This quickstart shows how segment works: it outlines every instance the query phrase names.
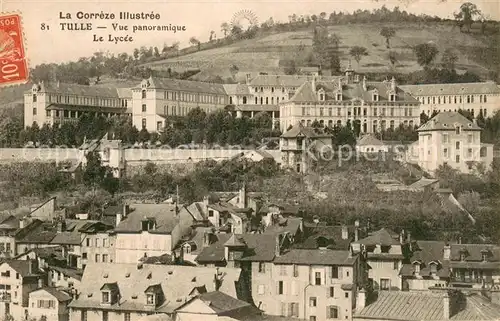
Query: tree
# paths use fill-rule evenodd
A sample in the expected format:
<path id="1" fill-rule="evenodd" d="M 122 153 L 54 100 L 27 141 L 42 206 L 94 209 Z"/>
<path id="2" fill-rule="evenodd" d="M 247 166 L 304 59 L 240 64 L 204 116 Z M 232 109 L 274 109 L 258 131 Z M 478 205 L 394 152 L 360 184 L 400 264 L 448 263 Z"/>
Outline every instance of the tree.
<path id="1" fill-rule="evenodd" d="M 367 56 L 368 54 L 367 50 L 365 47 L 357 46 L 353 46 L 350 51 L 349 53 L 357 62 L 359 67 L 359 63 L 362 57 L 363 56 Z"/>
<path id="2" fill-rule="evenodd" d="M 200 49 L 201 42 L 196 38 L 194 37 L 191 37 L 189 41 L 190 44 L 194 46 L 197 46 L 198 48 L 198 52 Z"/>
<path id="3" fill-rule="evenodd" d="M 211 43 L 214 38 L 215 31 L 211 30 L 213 31 L 210 31 L 209 41 L 210 41 Z"/>
<path id="4" fill-rule="evenodd" d="M 463 3 L 460 7 L 460 11 L 459 12 L 454 14 L 455 18 L 457 22 L 460 27 L 460 31 L 462 31 L 462 26 L 466 26 L 467 27 L 467 31 L 470 32 L 471 31 L 471 27 L 475 17 L 481 15 L 481 11 L 477 8 L 476 4 L 474 4 L 470 2 L 465 2 L 467 3 Z"/>
<path id="5" fill-rule="evenodd" d="M 221 24 L 221 30 L 223 33 L 225 38 L 226 37 L 227 37 L 228 32 L 229 34 L 230 28 L 230 27 L 228 23 L 225 22 Z"/>
<path id="6" fill-rule="evenodd" d="M 482 128 L 484 128 L 486 124 L 482 109 L 481 108 L 478 117 L 477 115 L 476 121 L 478 126 Z"/>
<path id="7" fill-rule="evenodd" d="M 96 152 L 89 152 L 86 156 L 86 160 L 87 160 L 83 174 L 83 180 L 84 184 L 90 187 L 94 190 L 102 183 L 104 178 L 106 174 L 106 168 L 102 166 L 100 154 Z"/>
<path id="8" fill-rule="evenodd" d="M 443 66 L 449 70 L 455 70 L 455 65 L 458 60 L 458 56 L 452 48 L 447 48 L 444 52 L 443 54 L 442 61 Z"/>
<path id="9" fill-rule="evenodd" d="M 394 67 L 397 61 L 398 61 L 397 58 L 397 53 L 393 51 L 390 51 L 388 54 L 388 58 L 392 66 Z"/>
<path id="10" fill-rule="evenodd" d="M 384 37 L 386 40 L 386 46 L 389 50 L 390 46 L 390 39 L 396 35 L 396 31 L 392 28 L 388 27 L 383 27 L 380 32 L 380 35 Z"/>
<path id="11" fill-rule="evenodd" d="M 425 112 L 422 112 L 420 115 L 420 125 L 424 125 L 422 124 L 428 123 L 426 122 L 430 119 L 429 118 Z"/>
<path id="12" fill-rule="evenodd" d="M 101 186 L 105 190 L 109 193 L 114 197 L 115 193 L 119 190 L 120 183 L 118 178 L 114 177 L 112 171 L 107 171 L 104 178 L 103 178 Z"/>
<path id="13" fill-rule="evenodd" d="M 417 56 L 417 63 L 425 69 L 428 69 L 436 57 L 439 52 L 436 46 L 436 45 L 429 43 L 423 43 L 425 44 L 420 44 L 418 45 L 413 48 L 416 56 Z"/>

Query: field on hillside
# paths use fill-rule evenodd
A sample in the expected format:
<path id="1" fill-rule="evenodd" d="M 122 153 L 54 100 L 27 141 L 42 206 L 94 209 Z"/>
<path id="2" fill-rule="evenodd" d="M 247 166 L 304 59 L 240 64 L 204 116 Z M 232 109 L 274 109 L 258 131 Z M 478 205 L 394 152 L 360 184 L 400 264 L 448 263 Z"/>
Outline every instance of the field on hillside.
<path id="1" fill-rule="evenodd" d="M 342 39 L 340 47 L 342 58 L 342 66 L 346 64 L 349 59 L 353 61 L 353 67 L 360 72 L 372 73 L 393 71 L 403 73 L 408 73 L 421 69 L 416 60 L 412 47 L 419 44 L 431 42 L 437 45 L 441 53 L 448 48 L 454 48 L 459 58 L 457 65 L 457 72 L 464 72 L 468 70 L 485 75 L 489 71 L 477 62 L 472 60 L 469 53 L 478 48 L 485 47 L 485 42 L 479 40 L 481 36 L 462 33 L 456 28 L 449 24 L 399 24 L 391 26 L 396 30 L 396 36 L 390 40 L 391 48 L 386 48 L 385 39 L 379 34 L 382 27 L 389 25 L 375 24 L 351 24 L 331 26 L 328 28 L 330 33 L 334 33 Z M 295 58 L 299 63 L 312 49 L 313 31 L 284 32 L 254 39 L 241 41 L 226 47 L 206 50 L 183 56 L 145 64 L 154 69 L 164 70 L 171 68 L 176 71 L 183 71 L 189 69 L 200 69 L 207 73 L 227 77 L 227 70 L 235 64 L 240 70 L 253 71 L 273 72 L 279 69 L 279 60 Z M 349 54 L 351 46 L 363 46 L 368 50 L 368 56 L 362 57 L 359 66 Z M 398 60 L 394 71 L 388 59 L 389 50 L 396 52 Z M 436 62 L 440 62 L 442 56 L 438 55 Z"/>

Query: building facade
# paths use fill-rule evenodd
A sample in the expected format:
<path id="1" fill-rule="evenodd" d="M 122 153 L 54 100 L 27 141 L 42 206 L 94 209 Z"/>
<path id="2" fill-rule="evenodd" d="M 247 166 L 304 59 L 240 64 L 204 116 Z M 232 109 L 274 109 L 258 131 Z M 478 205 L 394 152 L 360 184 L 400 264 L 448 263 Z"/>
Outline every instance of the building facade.
<path id="1" fill-rule="evenodd" d="M 41 127 L 46 123 L 51 125 L 68 121 L 76 121 L 84 113 L 91 113 L 108 117 L 130 113 L 131 101 L 132 96 L 129 89 L 105 87 L 97 85 L 91 86 L 61 83 L 59 81 L 55 83 L 45 83 L 43 82 L 33 85 L 31 90 L 24 93 L 24 123 L 25 127 L 30 126 L 35 122 Z"/>
<path id="2" fill-rule="evenodd" d="M 28 318 L 32 318 L 39 320 L 44 316 L 46 320 L 61 321 L 69 321 L 69 310 L 68 305 L 72 298 L 68 293 L 52 288 L 44 287 L 29 293 L 29 309 Z"/>
<path id="3" fill-rule="evenodd" d="M 419 101 L 403 90 L 396 82 L 394 78 L 389 82 L 368 82 L 364 76 L 361 82 L 358 75 L 354 75 L 353 70 L 347 69 L 345 77 L 332 80 L 325 80 L 315 77 L 310 81 L 306 81 L 302 84 L 288 101 L 280 103 L 280 128 L 283 132 L 290 126 L 300 123 L 305 126 L 310 126 L 316 121 L 323 127 L 332 127 L 336 125 L 344 125 L 359 126 L 360 133 L 372 133 L 386 130 L 390 128 L 395 129 L 401 124 L 412 127 L 419 125 Z"/>
<path id="4" fill-rule="evenodd" d="M 484 118 L 491 117 L 500 107 L 500 89 L 496 83 L 492 82 L 479 83 L 434 84 L 424 85 L 405 85 L 400 87 L 404 90 L 420 101 L 420 113 L 425 113 L 429 118 L 435 111 L 440 112 L 448 111 L 449 112 L 458 112 L 459 109 L 470 112 L 472 116 L 477 117 L 481 112 Z"/>

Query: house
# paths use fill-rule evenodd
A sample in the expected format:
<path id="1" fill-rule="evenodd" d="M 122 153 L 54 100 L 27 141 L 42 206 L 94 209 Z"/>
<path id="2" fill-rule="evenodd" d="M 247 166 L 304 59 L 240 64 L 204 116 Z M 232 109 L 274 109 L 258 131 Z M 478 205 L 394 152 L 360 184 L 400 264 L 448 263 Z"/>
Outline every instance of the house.
<path id="1" fill-rule="evenodd" d="M 257 280 L 252 279 L 252 284 L 254 301 L 266 314 L 313 320 L 340 319 L 351 319 L 353 307 L 355 307 L 358 290 L 362 285 L 362 277 L 360 256 L 349 251 L 343 251 L 324 249 L 315 250 L 303 249 L 290 249 L 283 252 L 276 252 L 276 256 L 271 263 L 264 265 L 259 262 L 252 262 L 252 276 L 258 276 Z"/>
<path id="2" fill-rule="evenodd" d="M 368 279 L 370 283 L 370 287 L 376 290 L 401 290 L 401 278 L 399 274 L 404 259 L 403 250 L 403 246 L 405 242 L 403 234 L 400 235 L 388 229 L 383 228 L 374 232 L 370 235 L 355 242 L 352 242 L 351 246 L 353 253 L 361 253 L 365 258 L 366 262 L 370 267 L 368 274 Z"/>
<path id="3" fill-rule="evenodd" d="M 493 146 L 489 144 L 481 144 L 481 128 L 475 123 L 470 121 L 462 115 L 456 112 L 440 112 L 418 129 L 419 140 L 411 145 L 406 152 L 406 156 L 407 162 L 418 164 L 423 169 L 431 173 L 435 172 L 441 165 L 447 165 L 463 173 L 473 173 L 479 166 L 487 170 L 489 169 L 493 160 Z"/>
<path id="4" fill-rule="evenodd" d="M 65 215 L 63 210 L 62 212 L 57 210 L 57 204 L 56 199 L 57 198 L 53 197 L 40 204 L 32 205 L 30 208 L 30 214 L 27 216 L 32 220 L 51 221 L 62 216 L 64 219 Z"/>
<path id="5" fill-rule="evenodd" d="M 258 309 L 247 302 L 239 300 L 219 291 L 204 292 L 200 294 L 176 309 L 175 314 L 175 321 L 197 321 L 201 319 L 208 321 L 216 321 L 221 320 L 220 317 L 228 317 L 237 320 L 254 320 L 262 314 Z"/>
<path id="6" fill-rule="evenodd" d="M 377 82 L 369 82 L 364 76 L 360 82 L 360 78 L 349 66 L 345 72 L 345 77 L 338 78 L 333 80 L 314 77 L 310 80 L 303 83 L 290 98 L 289 100 L 280 104 L 280 129 L 284 132 L 289 126 L 299 123 L 309 127 L 316 120 L 322 128 L 338 125 L 344 126 L 349 125 L 358 127 L 361 133 L 374 133 L 388 129 L 396 129 L 400 124 L 411 127 L 419 123 L 419 108 L 420 102 L 400 87 L 393 77 L 391 81 Z"/>
<path id="7" fill-rule="evenodd" d="M 125 155 L 125 150 L 121 140 L 108 140 L 108 134 L 100 139 L 85 141 L 80 147 L 80 162 L 83 169 L 87 163 L 87 155 L 94 152 L 100 155 L 101 165 L 108 168 L 112 171 L 114 177 L 118 178 L 124 175 L 126 166 Z"/>
<path id="8" fill-rule="evenodd" d="M 304 241 L 294 244 L 293 248 L 304 249 L 321 249 L 344 250 L 349 250 L 351 242 L 357 241 L 359 238 L 359 227 L 342 225 L 338 226 L 328 226 L 324 224 L 308 222 L 304 224 L 305 236 Z"/>
<path id="9" fill-rule="evenodd" d="M 401 268 L 400 273 L 402 280 L 402 290 L 419 291 L 426 291 L 432 287 L 446 287 L 450 280 L 451 272 L 449 259 L 445 259 L 444 255 L 446 254 L 444 251 L 446 244 L 444 241 L 423 241 L 419 240 L 411 243 L 411 257 L 408 262 L 404 263 Z"/>
<path id="10" fill-rule="evenodd" d="M 491 117 L 498 109 L 499 103 L 500 89 L 496 83 L 492 82 L 479 82 L 477 83 L 461 83 L 406 85 L 400 87 L 420 101 L 420 113 L 425 113 L 429 118 L 435 111 L 440 112 L 448 111 L 449 112 L 458 112 L 459 109 L 470 112 L 473 117 L 477 117 L 481 112 L 484 118 Z"/>
<path id="11" fill-rule="evenodd" d="M 29 301 L 28 318 L 33 318 L 39 321 L 42 316 L 46 316 L 46 320 L 55 321 L 69 321 L 69 310 L 68 305 L 72 298 L 70 294 L 52 287 L 44 287 L 29 293 Z"/>
<path id="12" fill-rule="evenodd" d="M 115 249 L 116 237 L 113 231 L 114 225 L 109 224 L 98 221 L 89 221 L 77 220 L 78 224 L 78 237 L 80 247 L 78 260 L 77 264 L 77 268 L 84 269 L 86 264 L 96 262 L 94 263 L 104 262 L 102 263 L 114 262 L 115 258 Z"/>
<path id="13" fill-rule="evenodd" d="M 260 162 L 265 160 L 269 161 L 273 161 L 275 160 L 274 156 L 267 151 L 265 150 L 251 150 L 238 156 L 239 159 L 246 159 L 250 160 L 254 162 Z"/>
<path id="14" fill-rule="evenodd" d="M 96 263 L 87 265 L 82 281 L 82 286 L 75 299 L 70 304 L 70 320 L 74 321 L 87 320 L 136 320 L 148 314 L 163 313 L 172 316 L 176 309 L 188 302 L 191 298 L 207 292 L 220 291 L 234 298 L 240 298 L 241 294 L 245 289 L 239 287 L 240 269 L 224 268 L 215 269 L 195 267 L 140 264 Z"/>
<path id="15" fill-rule="evenodd" d="M 15 216 L 8 213 L 2 213 L 0 216 L 0 256 L 6 258 L 11 258 L 15 256 L 15 233 L 21 226 L 20 219 Z"/>
<path id="16" fill-rule="evenodd" d="M 281 166 L 285 168 L 290 168 L 300 173 L 307 173 L 313 158 L 317 152 L 322 155 L 333 151 L 332 146 L 332 136 L 324 133 L 317 133 L 312 127 L 306 127 L 301 123 L 297 123 L 281 135 L 280 142 L 281 160 Z"/>
<path id="17" fill-rule="evenodd" d="M 45 277 L 38 267 L 37 260 L 8 260 L 0 264 L 0 302 L 0 315 L 10 315 L 16 319 L 24 318 L 28 311 L 29 305 L 29 293 L 44 286 L 45 282 Z"/>
<path id="18" fill-rule="evenodd" d="M 376 301 L 363 307 L 357 309 L 352 320 L 357 321 L 380 321 L 393 320 L 416 321 L 440 321 L 453 320 L 468 321 L 477 320 L 490 321 L 497 320 L 500 313 L 500 307 L 478 293 L 463 293 L 459 291 L 446 289 L 429 292 L 406 292 L 402 291 L 380 292 Z"/>
<path id="19" fill-rule="evenodd" d="M 356 151 L 359 153 L 374 153 L 385 152 L 385 153 L 389 152 L 390 148 L 391 147 L 387 144 L 378 139 L 371 134 L 366 134 L 361 137 L 356 144 Z"/>
<path id="20" fill-rule="evenodd" d="M 113 229 L 116 236 L 115 251 L 115 263 L 137 263 L 142 257 L 157 256 L 164 254 L 171 254 L 179 242 L 185 235 L 189 235 L 191 231 L 191 227 L 195 222 L 195 220 L 188 211 L 179 211 L 176 204 L 161 203 L 159 204 L 146 204 L 129 204 L 125 205 L 123 215 L 117 219 L 117 226 Z"/>
<path id="21" fill-rule="evenodd" d="M 57 234 L 57 227 L 51 222 L 44 222 L 38 219 L 35 219 L 27 224 L 23 221 L 23 225 L 26 224 L 25 226 L 16 231 L 14 236 L 16 245 L 16 254 L 20 254 L 28 252 L 31 249 L 49 247 L 53 247 L 56 245 L 49 243 L 54 239 Z"/>

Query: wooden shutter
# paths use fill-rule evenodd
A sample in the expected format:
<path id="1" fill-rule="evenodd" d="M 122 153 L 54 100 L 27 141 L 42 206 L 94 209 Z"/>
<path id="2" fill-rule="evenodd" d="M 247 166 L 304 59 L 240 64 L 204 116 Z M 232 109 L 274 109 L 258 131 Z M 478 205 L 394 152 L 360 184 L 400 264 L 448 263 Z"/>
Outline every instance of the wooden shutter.
<path id="1" fill-rule="evenodd" d="M 293 315 L 296 317 L 300 316 L 299 315 L 299 304 L 297 303 L 294 304 L 294 308 Z"/>

